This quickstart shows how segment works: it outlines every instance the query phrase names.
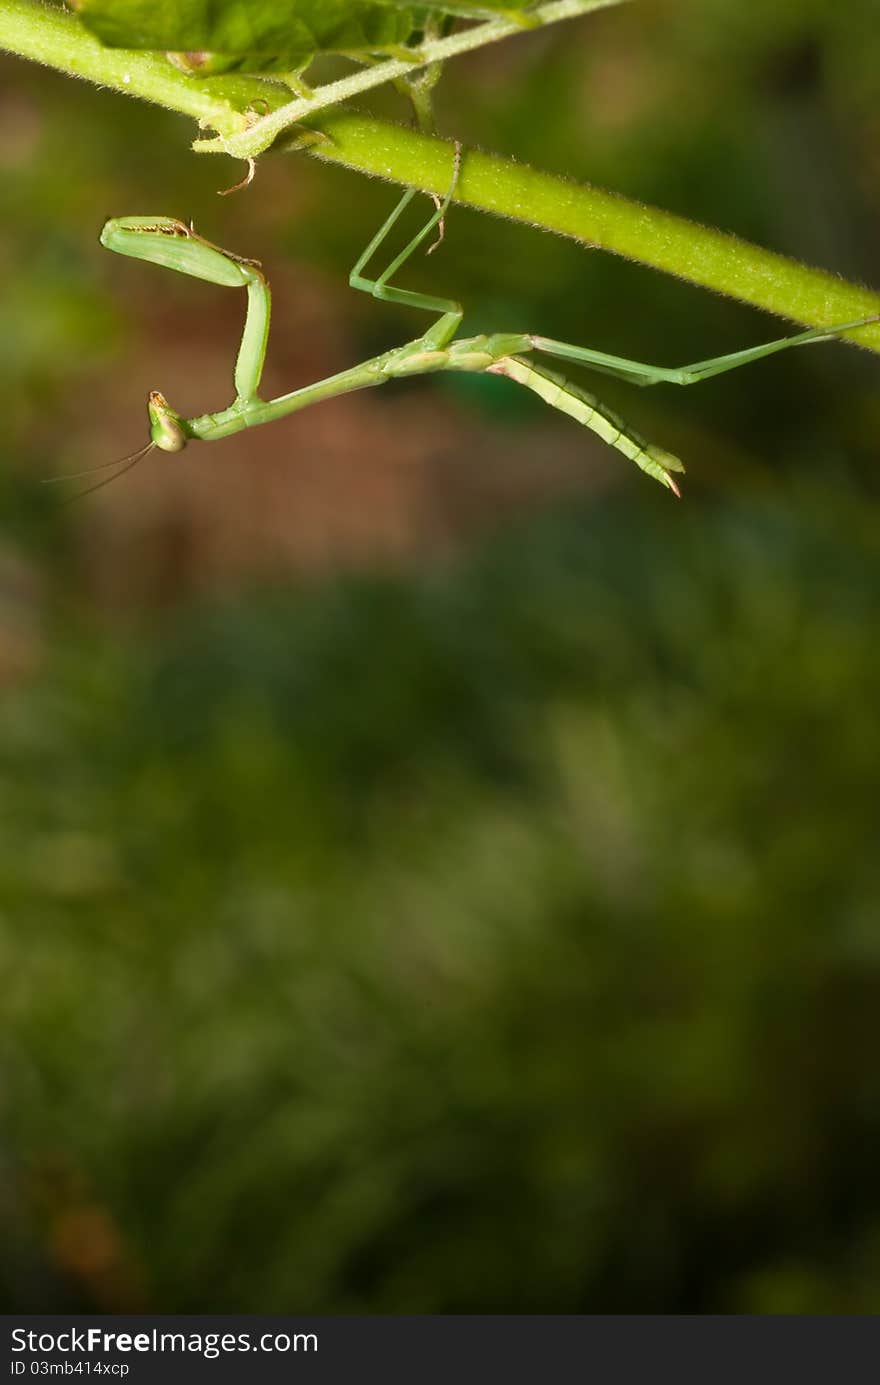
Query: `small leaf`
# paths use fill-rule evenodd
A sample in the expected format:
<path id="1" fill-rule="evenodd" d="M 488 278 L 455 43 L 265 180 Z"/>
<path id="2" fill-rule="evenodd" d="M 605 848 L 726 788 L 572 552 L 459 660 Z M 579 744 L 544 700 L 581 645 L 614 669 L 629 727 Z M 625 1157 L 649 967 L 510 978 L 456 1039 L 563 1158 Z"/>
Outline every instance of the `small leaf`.
<path id="1" fill-rule="evenodd" d="M 436 10 L 444 14 L 451 14 L 461 18 L 476 19 L 483 19 L 498 15 L 508 15 L 512 18 L 521 18 L 524 11 L 533 10 L 538 0 L 420 0 L 420 10 Z M 407 0 L 380 0 L 380 3 L 400 8 L 406 6 Z"/>
<path id="2" fill-rule="evenodd" d="M 535 7 L 537 0 L 420 0 L 420 8 L 460 17 L 483 18 L 508 15 L 512 18 L 520 19 L 526 11 Z M 377 0 L 391 6 L 403 7 L 408 0 Z"/>
<path id="3" fill-rule="evenodd" d="M 267 53 L 237 54 L 231 53 L 214 53 L 206 51 L 178 52 L 167 50 L 166 56 L 173 66 L 190 76 L 205 77 L 235 73 L 256 75 L 260 74 L 283 73 L 287 79 L 292 71 L 304 72 L 314 56 L 314 52 L 273 54 Z"/>
<path id="4" fill-rule="evenodd" d="M 413 7 L 379 0 L 71 0 L 86 27 L 107 46 L 195 53 L 250 55 L 281 55 L 293 65 L 318 52 L 378 52 L 407 43 L 419 25 Z"/>

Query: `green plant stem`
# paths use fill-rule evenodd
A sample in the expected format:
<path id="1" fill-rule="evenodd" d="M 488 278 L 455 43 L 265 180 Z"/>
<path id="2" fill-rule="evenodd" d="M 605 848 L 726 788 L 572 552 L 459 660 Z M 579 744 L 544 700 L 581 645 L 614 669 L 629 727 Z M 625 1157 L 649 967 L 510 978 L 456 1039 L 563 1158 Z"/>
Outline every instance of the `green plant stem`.
<path id="1" fill-rule="evenodd" d="M 32 0 L 0 0 L 0 49 L 122 93 L 133 95 L 194 118 L 201 128 L 210 128 L 227 137 L 246 131 L 254 122 L 253 107 L 267 102 L 271 109 L 285 103 L 285 92 L 275 83 L 255 78 L 232 75 L 195 79 L 175 69 L 162 54 L 106 47 L 93 37 L 73 14 Z"/>
<path id="2" fill-rule="evenodd" d="M 841 323 L 880 313 L 880 293 L 730 235 L 587 184 L 574 183 L 496 155 L 468 149 L 464 155 L 454 200 L 468 206 L 556 233 L 622 256 L 809 327 Z M 318 159 L 443 196 L 449 186 L 455 146 L 449 142 L 348 111 L 333 111 L 314 124 L 329 138 L 310 147 L 308 153 Z M 880 321 L 849 334 L 860 345 L 880 353 Z"/>
<path id="3" fill-rule="evenodd" d="M 467 150 L 455 199 L 478 209 L 554 232 L 633 260 L 810 327 L 840 323 L 880 312 L 880 294 L 715 230 L 588 185 L 572 183 L 495 155 Z M 254 102 L 270 110 L 287 103 L 277 83 L 242 77 L 193 78 L 177 71 L 160 55 L 103 48 L 71 14 L 25 0 L 4 0 L 0 9 L 0 47 L 68 73 L 187 114 L 228 137 L 247 130 L 254 124 Z M 336 108 L 307 122 L 323 139 L 309 147 L 309 153 L 321 160 L 442 196 L 449 187 L 453 158 L 453 145 L 423 133 Z M 880 353 L 880 322 L 851 334 L 858 344 Z"/>
<path id="4" fill-rule="evenodd" d="M 295 99 L 257 120 L 247 132 L 227 139 L 221 143 L 222 151 L 243 159 L 253 158 L 265 151 L 284 130 L 313 116 L 323 109 L 340 104 L 379 86 L 397 80 L 432 63 L 439 63 L 532 29 L 583 16 L 594 11 L 627 2 L 627 0 L 554 0 L 529 12 L 529 26 L 524 28 L 522 20 L 496 19 L 444 36 L 427 39 L 410 59 L 397 58 L 376 64 L 323 86 L 309 96 Z M 217 141 L 206 141 L 194 147 L 206 151 L 216 148 Z"/>

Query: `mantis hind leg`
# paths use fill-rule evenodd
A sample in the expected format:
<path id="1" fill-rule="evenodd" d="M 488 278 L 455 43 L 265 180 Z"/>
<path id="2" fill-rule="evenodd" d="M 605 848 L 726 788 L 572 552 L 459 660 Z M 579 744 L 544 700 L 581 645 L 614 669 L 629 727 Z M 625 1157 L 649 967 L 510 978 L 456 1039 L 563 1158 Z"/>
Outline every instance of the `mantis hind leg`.
<path id="1" fill-rule="evenodd" d="M 434 213 L 383 272 L 376 279 L 365 276 L 364 271 L 403 213 L 417 194 L 417 189 L 408 189 L 360 256 L 349 277 L 351 287 L 370 294 L 379 300 L 419 308 L 441 315 L 438 321 L 425 335 L 424 339 L 431 350 L 443 349 L 454 336 L 463 316 L 463 310 L 456 301 L 424 294 L 394 286 L 389 282 L 435 229 L 440 228 L 441 240 L 446 213 L 454 195 L 460 173 L 461 147 L 456 143 L 452 181 L 443 201 L 438 201 Z"/>
<path id="2" fill-rule="evenodd" d="M 669 383 L 685 386 L 713 377 L 792 347 L 835 339 L 844 333 L 880 320 L 880 313 L 831 327 L 815 328 L 748 349 L 677 368 L 667 368 L 634 361 L 535 335 L 530 338 L 534 350 L 557 358 L 574 361 L 605 374 L 611 375 L 641 386 Z"/>

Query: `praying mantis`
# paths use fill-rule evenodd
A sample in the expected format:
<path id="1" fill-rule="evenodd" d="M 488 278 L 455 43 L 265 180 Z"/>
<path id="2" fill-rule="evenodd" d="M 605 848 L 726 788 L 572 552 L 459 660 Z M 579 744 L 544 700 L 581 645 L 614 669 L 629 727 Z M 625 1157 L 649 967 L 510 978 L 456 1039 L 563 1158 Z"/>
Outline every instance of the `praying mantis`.
<path id="1" fill-rule="evenodd" d="M 219 248 L 180 220 L 161 216 L 124 217 L 107 221 L 99 237 L 104 248 L 222 286 L 246 289 L 246 318 L 234 370 L 235 399 L 222 411 L 184 419 L 157 390 L 148 396 L 149 440 L 138 452 L 91 470 L 117 466 L 115 474 L 80 493 L 85 495 L 123 474 L 154 449 L 177 454 L 192 441 L 214 441 L 282 418 L 315 403 L 405 377 L 449 371 L 506 376 L 593 432 L 677 496 L 681 495 L 675 476 L 685 470 L 680 458 L 644 440 L 590 393 L 533 357 L 548 357 L 574 363 L 643 387 L 663 383 L 690 385 L 788 348 L 827 340 L 880 319 L 880 313 L 833 327 L 814 328 L 761 345 L 675 369 L 650 365 L 530 333 L 505 333 L 458 338 L 464 311 L 458 302 L 394 286 L 392 279 L 433 231 L 438 235 L 428 254 L 442 241 L 446 214 L 455 192 L 461 165 L 460 146 L 456 146 L 452 181 L 445 199 L 434 198 L 436 211 L 377 278 L 367 277 L 367 268 L 418 191 L 408 188 L 362 253 L 350 274 L 350 285 L 381 300 L 434 313 L 436 320 L 421 336 L 341 372 L 271 400 L 263 400 L 258 393 L 267 348 L 271 302 L 269 286 L 259 263 Z"/>

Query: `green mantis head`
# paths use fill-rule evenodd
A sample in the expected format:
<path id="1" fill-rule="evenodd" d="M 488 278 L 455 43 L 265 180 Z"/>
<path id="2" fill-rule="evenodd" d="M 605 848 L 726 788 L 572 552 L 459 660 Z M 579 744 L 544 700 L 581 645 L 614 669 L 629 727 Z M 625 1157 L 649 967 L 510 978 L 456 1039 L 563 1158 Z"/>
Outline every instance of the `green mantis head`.
<path id="1" fill-rule="evenodd" d="M 166 452 L 175 453 L 182 451 L 186 445 L 190 435 L 185 422 L 169 405 L 161 393 L 154 391 L 149 395 L 148 408 L 151 444 Z"/>

